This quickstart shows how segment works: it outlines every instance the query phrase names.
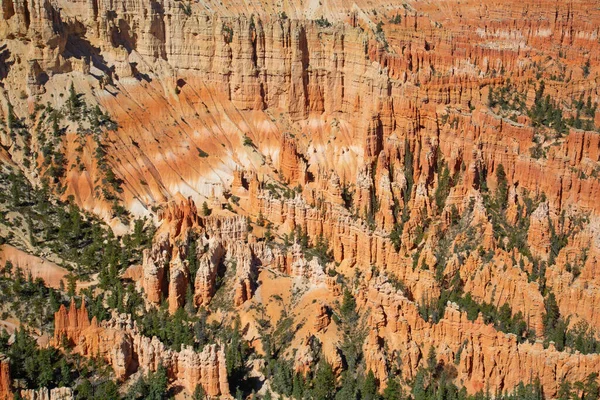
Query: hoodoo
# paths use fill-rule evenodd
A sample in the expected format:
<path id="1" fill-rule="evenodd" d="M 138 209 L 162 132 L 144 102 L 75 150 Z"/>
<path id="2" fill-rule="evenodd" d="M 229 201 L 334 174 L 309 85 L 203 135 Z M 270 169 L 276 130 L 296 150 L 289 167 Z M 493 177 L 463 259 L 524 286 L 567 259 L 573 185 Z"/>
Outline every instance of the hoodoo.
<path id="1" fill-rule="evenodd" d="M 145 0 L 2 0 L 0 18 L 0 400 L 18 397 L 29 399 L 303 398 L 320 399 L 599 399 L 600 388 L 600 160 L 600 10 L 596 1 L 408 1 L 401 2 L 324 0 L 316 2 Z"/>

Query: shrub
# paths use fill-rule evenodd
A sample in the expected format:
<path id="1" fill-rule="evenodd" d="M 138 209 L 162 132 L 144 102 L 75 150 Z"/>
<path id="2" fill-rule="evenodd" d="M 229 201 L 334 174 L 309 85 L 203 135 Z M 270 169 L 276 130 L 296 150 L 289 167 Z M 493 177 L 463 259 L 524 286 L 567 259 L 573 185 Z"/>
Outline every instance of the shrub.
<path id="1" fill-rule="evenodd" d="M 332 25 L 328 20 L 322 16 L 319 19 L 315 20 L 316 24 L 320 27 L 324 28 L 329 27 Z"/>
<path id="2" fill-rule="evenodd" d="M 209 155 L 209 154 L 202 150 L 203 149 L 197 148 L 199 157 L 203 158 L 207 158 Z"/>
<path id="3" fill-rule="evenodd" d="M 255 147 L 255 146 L 251 138 L 250 138 L 246 135 L 244 135 L 243 140 L 243 144 L 244 146 Z"/>

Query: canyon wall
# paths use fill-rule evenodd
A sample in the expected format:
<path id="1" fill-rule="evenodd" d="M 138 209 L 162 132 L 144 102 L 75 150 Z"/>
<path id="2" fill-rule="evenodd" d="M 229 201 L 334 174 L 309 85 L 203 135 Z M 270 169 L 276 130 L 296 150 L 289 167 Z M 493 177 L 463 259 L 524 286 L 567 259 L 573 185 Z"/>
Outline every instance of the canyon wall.
<path id="1" fill-rule="evenodd" d="M 436 324 L 426 323 L 419 315 L 416 307 L 383 279 L 371 281 L 371 285 L 358 295 L 363 306 L 371 309 L 371 332 L 363 348 L 368 368 L 375 372 L 379 379 L 385 380 L 388 370 L 398 361 L 402 366 L 402 372 L 408 380 L 414 378 L 417 367 L 423 364 L 431 346 L 436 346 L 437 361 L 448 368 L 455 370 L 457 382 L 466 387 L 470 393 L 489 390 L 493 393 L 516 387 L 519 382 L 532 382 L 538 376 L 547 398 L 555 398 L 562 381 L 584 381 L 589 374 L 596 372 L 599 359 L 598 355 L 567 354 L 557 351 L 552 344 L 546 350 L 541 342 L 531 343 L 519 343 L 515 335 L 498 332 L 490 325 L 486 325 L 480 317 L 472 323 L 455 305 L 449 305 L 442 319 Z"/>
<path id="2" fill-rule="evenodd" d="M 29 141 L 3 126 L 0 141 L 14 164 L 38 185 L 44 175 L 44 113 L 36 114 L 39 104 L 64 107 L 71 82 L 84 100 L 105 110 L 117 127 L 86 137 L 74 121 L 62 122 L 65 133 L 56 147 L 64 152 L 66 173 L 54 183 L 57 194 L 106 219 L 120 234 L 130 229 L 116 214 L 114 205 L 122 205 L 133 217 L 150 216 L 159 227 L 150 248 L 144 251 L 137 285 L 151 308 L 166 300 L 171 315 L 186 305 L 188 287 L 195 306 L 209 307 L 219 288 L 231 289 L 232 315 L 263 301 L 261 273 L 270 270 L 321 294 L 314 304 L 316 318 L 294 339 L 296 371 L 308 372 L 314 359 L 310 350 L 316 338 L 328 338 L 326 357 L 338 374 L 343 368 L 337 325 L 330 315 L 343 290 L 334 275 L 340 273 L 357 280 L 362 316 L 370 312 L 370 333 L 363 346 L 367 366 L 382 383 L 394 373 L 390 365 L 400 356 L 402 377 L 412 380 L 432 345 L 445 366 L 456 369 L 456 382 L 472 393 L 485 389 L 510 391 L 520 382 L 540 377 L 546 395 L 553 398 L 562 379 L 581 380 L 598 369 L 598 357 L 543 347 L 545 303 L 553 293 L 561 315 L 571 327 L 581 320 L 600 330 L 598 265 L 600 242 L 600 136 L 597 131 L 599 111 L 587 110 L 587 128 L 555 131 L 553 124 L 536 119 L 537 92 L 545 81 L 545 93 L 567 118 L 581 115 L 574 102 L 598 103 L 599 11 L 592 1 L 462 2 L 451 7 L 442 2 L 409 2 L 397 7 L 379 2 L 274 5 L 264 1 L 183 3 L 175 0 L 82 1 L 6 0 L 0 12 L 0 78 L 3 88 L 1 114 L 6 119 L 15 112 L 35 133 Z M 79 310 L 73 305 L 56 313 L 56 344 L 69 343 L 86 356 L 101 355 L 123 379 L 139 368 L 153 370 L 163 362 L 172 378 L 191 391 L 199 383 L 210 395 L 229 395 L 221 345 L 173 352 L 155 339 L 144 338 L 129 318 L 117 315 L 105 322 L 90 321 L 84 304 Z M 436 324 L 418 314 L 418 307 L 438 300 L 455 280 L 476 302 L 509 307 L 513 316 L 520 314 L 535 334 L 527 344 L 467 316 L 453 304 L 448 305 Z M 114 200 L 100 194 L 108 167 L 120 185 Z M 492 94 L 504 90 L 519 101 L 495 107 Z M 324 263 L 308 253 L 324 242 L 332 260 Z M 404 287 L 401 295 L 377 281 L 383 274 Z M 235 269 L 229 287 L 220 279 Z M 496 199 L 504 184 L 506 199 Z"/>

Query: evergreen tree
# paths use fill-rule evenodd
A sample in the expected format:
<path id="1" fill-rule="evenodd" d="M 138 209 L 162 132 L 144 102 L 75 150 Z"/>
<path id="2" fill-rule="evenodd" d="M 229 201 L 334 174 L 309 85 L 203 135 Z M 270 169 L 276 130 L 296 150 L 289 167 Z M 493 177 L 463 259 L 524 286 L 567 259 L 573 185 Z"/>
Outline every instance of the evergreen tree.
<path id="1" fill-rule="evenodd" d="M 546 313 L 543 319 L 545 334 L 547 335 L 551 334 L 554 329 L 555 328 L 560 317 L 560 313 L 556 299 L 553 293 L 549 293 L 545 300 L 545 309 Z"/>
<path id="2" fill-rule="evenodd" d="M 79 116 L 80 109 L 82 105 L 79 96 L 75 90 L 73 82 L 71 84 L 69 90 L 69 97 L 67 103 L 69 114 L 69 118 L 73 121 L 79 120 L 80 114 Z"/>
<path id="3" fill-rule="evenodd" d="M 204 201 L 202 205 L 202 215 L 205 216 L 209 216 L 211 214 L 211 210 L 210 210 L 206 201 Z"/>
<path id="4" fill-rule="evenodd" d="M 233 330 L 229 336 L 230 337 L 229 344 L 226 348 L 226 367 L 230 385 L 233 388 L 238 388 L 246 373 L 245 363 L 248 350 L 248 346 L 243 340 L 240 330 L 240 321 L 236 319 Z"/>
<path id="5" fill-rule="evenodd" d="M 429 373 L 433 376 L 435 374 L 437 367 L 438 364 L 437 359 L 435 346 L 431 346 L 428 353 L 427 360 L 427 369 Z"/>
<path id="6" fill-rule="evenodd" d="M 573 393 L 572 395 L 571 383 L 563 378 L 560 385 L 557 395 L 557 399 L 560 400 L 571 400 Z"/>
<path id="7" fill-rule="evenodd" d="M 335 398 L 336 388 L 336 379 L 331 365 L 326 360 L 321 360 L 317 367 L 317 370 L 313 382 L 312 397 L 316 400 L 331 400 Z"/>
<path id="8" fill-rule="evenodd" d="M 436 204 L 438 213 L 442 211 L 444 207 L 451 188 L 451 181 L 450 172 L 447 163 L 443 162 L 443 167 L 440 174 L 438 166 L 438 184 L 434 194 Z M 441 163 L 440 161 L 437 163 Z"/>
<path id="9" fill-rule="evenodd" d="M 168 398 L 167 394 L 168 382 L 167 371 L 165 367 L 161 364 L 154 373 L 150 373 L 148 377 L 148 396 L 145 398 L 148 400 L 162 400 Z"/>
<path id="10" fill-rule="evenodd" d="M 288 396 L 292 395 L 293 385 L 293 379 L 292 368 L 284 361 L 280 361 L 273 359 L 270 363 L 272 367 L 271 369 L 272 375 L 272 386 L 274 391 L 281 394 Z"/>
<path id="11" fill-rule="evenodd" d="M 383 393 L 384 400 L 401 400 L 403 397 L 403 392 L 401 387 L 398 381 L 393 378 L 387 380 L 387 385 Z"/>
<path id="12" fill-rule="evenodd" d="M 120 397 L 118 387 L 114 381 L 110 380 L 104 382 L 97 387 L 94 392 L 94 399 L 119 399 Z"/>
<path id="13" fill-rule="evenodd" d="M 7 276 L 10 277 L 12 276 L 13 266 L 13 265 L 12 261 L 8 260 L 5 263 L 5 265 L 4 270 Z"/>
<path id="14" fill-rule="evenodd" d="M 302 400 L 304 396 L 305 386 L 304 378 L 300 375 L 299 374 L 295 374 L 293 380 L 293 384 L 292 397 L 297 400 Z"/>
<path id="15" fill-rule="evenodd" d="M 487 101 L 488 103 L 488 107 L 492 108 L 496 106 L 496 103 L 494 99 L 494 92 L 493 87 L 490 86 L 488 92 L 488 97 Z"/>
<path id="16" fill-rule="evenodd" d="M 67 277 L 68 281 L 68 285 L 67 290 L 68 295 L 72 297 L 75 296 L 76 292 L 77 277 L 74 275 L 70 275 L 68 276 Z"/>
<path id="17" fill-rule="evenodd" d="M 361 390 L 361 400 L 375 400 L 377 397 L 377 382 L 374 375 L 372 370 L 369 371 L 363 382 Z"/>
<path id="18" fill-rule="evenodd" d="M 414 400 L 428 400 L 428 396 L 425 383 L 425 372 L 421 367 L 417 372 L 417 373 L 413 382 L 412 389 L 411 393 L 412 393 Z"/>
<path id="19" fill-rule="evenodd" d="M 192 315 L 196 313 L 196 309 L 194 301 L 194 297 L 193 292 L 191 286 L 188 286 L 187 290 L 186 291 L 186 297 L 185 308 L 186 312 L 190 315 Z"/>
<path id="20" fill-rule="evenodd" d="M 506 209 L 508 197 L 508 184 L 506 174 L 503 165 L 499 163 L 496 173 L 497 183 L 496 196 L 496 203 L 499 210 L 503 210 Z"/>
<path id="21" fill-rule="evenodd" d="M 403 225 L 398 223 L 395 223 L 389 235 L 389 237 L 391 241 L 394 246 L 395 251 L 397 252 L 400 250 L 401 244 L 401 239 L 402 235 Z"/>
<path id="22" fill-rule="evenodd" d="M 206 394 L 202 385 L 198 384 L 195 389 L 193 395 L 193 400 L 205 400 L 206 398 Z"/>
<path id="23" fill-rule="evenodd" d="M 68 386 L 71 382 L 71 369 L 66 361 L 66 359 L 62 358 L 59 364 L 60 377 L 59 386 L 62 387 Z"/>
<path id="24" fill-rule="evenodd" d="M 197 243 L 196 239 L 193 235 L 189 240 L 189 243 L 187 253 L 188 269 L 190 273 L 190 277 L 191 277 L 190 281 L 193 282 L 195 281 L 196 274 L 199 267 L 198 252 Z"/>
<path id="25" fill-rule="evenodd" d="M 352 325 L 357 321 L 358 317 L 356 310 L 356 302 L 351 292 L 346 288 L 344 290 L 342 304 L 340 308 L 340 312 L 342 317 L 345 322 Z"/>
<path id="26" fill-rule="evenodd" d="M 356 378 L 349 370 L 345 370 L 347 371 L 342 372 L 341 386 L 339 391 L 336 394 L 336 400 L 356 400 L 360 397 L 357 389 L 357 385 Z"/>
<path id="27" fill-rule="evenodd" d="M 94 397 L 94 390 L 92 385 L 89 379 L 85 378 L 84 378 L 75 389 L 75 399 L 78 400 L 86 400 L 93 399 Z"/>
<path id="28" fill-rule="evenodd" d="M 60 307 L 60 302 L 56 293 L 55 290 L 50 290 L 49 297 L 49 303 L 50 309 L 53 313 L 58 311 Z"/>

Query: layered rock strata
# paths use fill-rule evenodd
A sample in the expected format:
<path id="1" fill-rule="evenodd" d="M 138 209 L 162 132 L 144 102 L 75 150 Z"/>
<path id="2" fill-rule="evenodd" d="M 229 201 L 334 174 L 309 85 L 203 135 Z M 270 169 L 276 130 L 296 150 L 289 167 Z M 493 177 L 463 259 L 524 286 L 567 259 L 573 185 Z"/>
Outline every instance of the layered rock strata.
<path id="1" fill-rule="evenodd" d="M 464 386 L 472 393 L 482 390 L 499 391 L 511 390 L 523 381 L 532 382 L 538 377 L 547 398 L 554 398 L 562 381 L 584 381 L 589 374 L 596 372 L 600 356 L 596 354 L 586 355 L 557 351 L 552 344 L 546 349 L 540 340 L 535 343 L 519 343 L 515 335 L 498 332 L 490 325 L 484 324 L 481 316 L 473 323 L 455 305 L 449 304 L 440 323 L 434 324 L 425 321 L 419 316 L 417 307 L 389 284 L 379 280 L 373 282 L 359 297 L 363 306 L 372 310 L 371 333 L 363 347 L 367 365 L 376 375 L 378 379 L 385 381 L 392 366 L 399 361 L 403 376 L 407 379 L 414 377 L 419 366 L 424 366 L 430 346 L 435 346 L 438 362 L 456 370 L 457 382 Z"/>

